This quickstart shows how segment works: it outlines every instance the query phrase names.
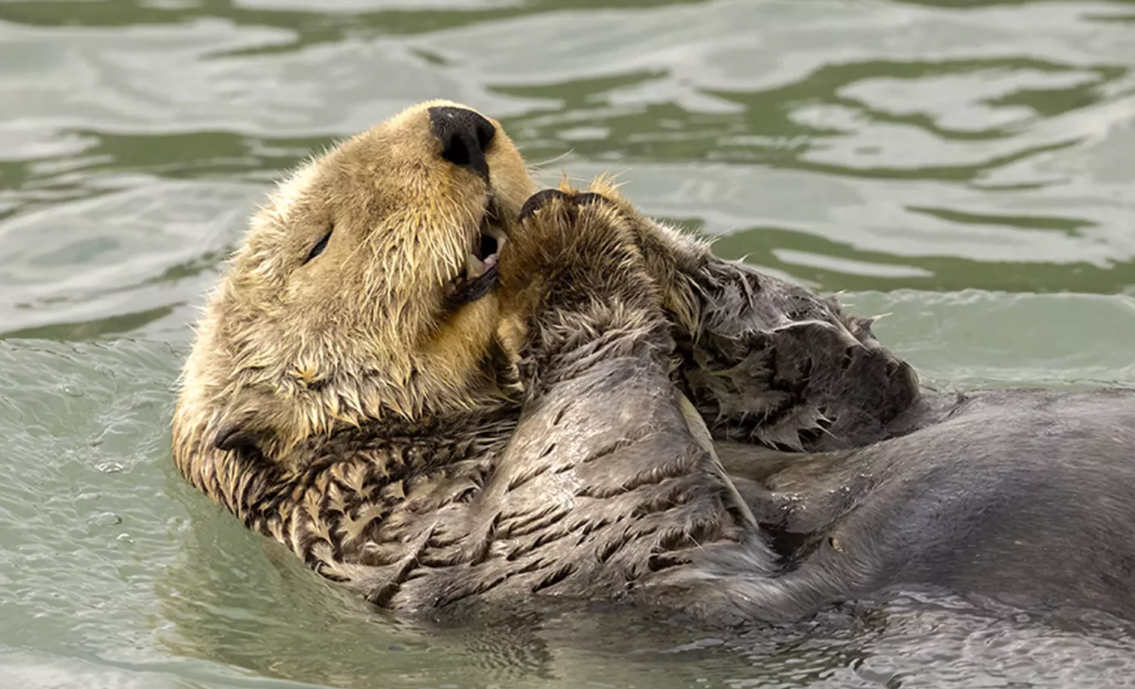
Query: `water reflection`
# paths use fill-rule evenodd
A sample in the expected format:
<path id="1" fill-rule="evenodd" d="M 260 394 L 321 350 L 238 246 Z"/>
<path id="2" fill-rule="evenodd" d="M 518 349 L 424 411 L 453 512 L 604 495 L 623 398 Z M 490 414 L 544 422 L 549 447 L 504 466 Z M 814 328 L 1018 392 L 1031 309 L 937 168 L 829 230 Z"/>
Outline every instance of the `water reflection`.
<path id="1" fill-rule="evenodd" d="M 50 5 L 38 0 L 25 0 L 21 2 L 5 2 L 0 8 L 0 20 L 45 27 L 67 26 L 116 27 L 182 23 L 218 17 L 240 25 L 265 26 L 289 30 L 295 37 L 291 47 L 338 41 L 362 35 L 372 36 L 422 33 L 561 10 L 585 11 L 612 8 L 648 9 L 670 5 L 697 4 L 706 0 L 408 0 L 378 3 L 368 0 L 194 0 L 158 3 L 147 0 L 104 0 L 97 2 L 82 0 L 54 0 Z M 388 9 L 374 10 L 376 4 L 385 5 Z"/>
<path id="2" fill-rule="evenodd" d="M 774 268 L 833 290 L 862 291 L 876 289 L 885 282 L 888 289 L 922 289 L 952 291 L 971 289 L 1038 293 L 1067 291 L 1110 294 L 1121 293 L 1135 283 L 1135 261 L 1112 262 L 1105 254 L 1092 261 L 1070 259 L 1059 262 L 1012 260 L 1011 255 L 1025 253 L 1009 244 L 1000 243 L 1007 256 L 987 256 L 978 270 L 970 259 L 945 255 L 906 256 L 880 251 L 860 250 L 852 244 L 781 228 L 760 227 L 737 231 L 716 241 L 715 248 L 720 254 L 739 257 L 745 255 L 753 263 Z M 1047 239 L 1052 242 L 1067 244 L 1074 253 L 1074 244 L 1051 232 Z M 1003 221 L 995 224 L 1015 225 Z"/>
<path id="3" fill-rule="evenodd" d="M 521 97 L 560 100 L 559 110 L 506 119 L 510 131 L 529 144 L 529 154 L 552 155 L 567 149 L 585 158 L 625 161 L 710 161 L 755 164 L 874 178 L 979 182 L 985 170 L 1077 143 L 1074 139 L 1014 148 L 1011 142 L 1028 122 L 1051 118 L 1101 103 L 1106 94 L 1106 86 L 1128 80 L 1128 68 L 1111 66 L 1082 69 L 1033 59 L 998 59 L 927 62 L 870 60 L 824 65 L 788 84 L 764 90 L 701 89 L 703 98 L 720 100 L 712 112 L 701 112 L 673 103 L 632 97 L 668 81 L 666 72 L 647 72 L 526 87 L 500 87 L 498 91 Z M 574 135 L 584 122 L 593 136 Z"/>

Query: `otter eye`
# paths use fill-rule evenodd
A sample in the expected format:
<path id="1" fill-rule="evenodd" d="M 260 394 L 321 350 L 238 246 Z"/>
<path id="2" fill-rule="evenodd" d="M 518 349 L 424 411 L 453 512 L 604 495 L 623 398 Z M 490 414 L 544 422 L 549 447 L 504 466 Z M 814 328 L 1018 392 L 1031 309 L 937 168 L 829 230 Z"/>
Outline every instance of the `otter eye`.
<path id="1" fill-rule="evenodd" d="M 333 230 L 329 230 L 312 248 L 303 262 L 304 265 L 309 262 L 321 254 L 326 248 Z"/>

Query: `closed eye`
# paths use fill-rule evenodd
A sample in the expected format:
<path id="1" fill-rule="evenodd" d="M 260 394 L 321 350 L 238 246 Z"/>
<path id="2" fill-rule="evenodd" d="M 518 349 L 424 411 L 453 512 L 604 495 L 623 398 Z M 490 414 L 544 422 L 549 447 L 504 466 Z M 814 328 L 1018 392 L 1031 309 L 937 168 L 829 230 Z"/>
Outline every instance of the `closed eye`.
<path id="1" fill-rule="evenodd" d="M 326 249 L 333 230 L 329 230 L 312 248 L 303 262 L 305 264 L 309 262 L 321 254 Z"/>

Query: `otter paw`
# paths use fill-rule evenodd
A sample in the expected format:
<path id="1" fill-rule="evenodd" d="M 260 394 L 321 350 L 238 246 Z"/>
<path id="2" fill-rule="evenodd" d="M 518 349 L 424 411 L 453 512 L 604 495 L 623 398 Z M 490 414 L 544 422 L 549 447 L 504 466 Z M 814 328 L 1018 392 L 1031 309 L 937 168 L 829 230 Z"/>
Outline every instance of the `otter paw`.
<path id="1" fill-rule="evenodd" d="M 520 303 L 538 301 L 541 309 L 576 309 L 580 304 L 595 302 L 629 305 L 646 309 L 661 308 L 657 291 L 644 264 L 625 213 L 618 204 L 600 193 L 549 189 L 535 194 L 524 203 L 518 218 L 518 226 L 508 246 L 511 253 L 501 263 L 502 292 L 507 298 L 520 294 Z"/>
<path id="2" fill-rule="evenodd" d="M 532 195 L 523 205 L 518 217 L 518 222 L 523 222 L 540 210 L 554 201 L 561 201 L 565 208 L 586 206 L 592 204 L 614 204 L 610 200 L 599 194 L 593 192 L 571 193 L 566 193 L 558 189 L 546 189 Z"/>
<path id="3" fill-rule="evenodd" d="M 513 258 L 509 272 L 528 277 L 559 268 L 570 267 L 575 274 L 601 272 L 619 261 L 637 262 L 637 251 L 624 214 L 616 203 L 598 193 L 547 189 L 532 195 L 523 205 L 517 220 L 519 227 L 514 237 Z"/>
<path id="4" fill-rule="evenodd" d="M 518 217 L 518 222 L 522 223 L 533 216 L 537 211 L 555 200 L 562 200 L 568 198 L 567 194 L 557 189 L 545 189 L 534 194 L 526 200 L 522 207 Z"/>

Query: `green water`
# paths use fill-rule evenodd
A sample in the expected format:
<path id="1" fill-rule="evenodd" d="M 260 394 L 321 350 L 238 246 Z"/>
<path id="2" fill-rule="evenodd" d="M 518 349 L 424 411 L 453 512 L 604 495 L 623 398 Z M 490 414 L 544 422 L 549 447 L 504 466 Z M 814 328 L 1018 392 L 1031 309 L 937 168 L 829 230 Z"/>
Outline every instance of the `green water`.
<path id="1" fill-rule="evenodd" d="M 195 310 L 250 213 L 280 169 L 419 100 L 446 96 L 498 116 L 531 162 L 542 163 L 549 180 L 619 171 L 627 194 L 649 212 L 721 238 L 717 250 L 825 290 L 845 290 L 858 314 L 890 313 L 876 332 L 938 386 L 1135 384 L 1135 2 L 924 0 L 745 0 L 702 2 L 651 0 L 0 0 L 0 688 L 95 687 L 748 687 L 752 686 L 893 687 L 1111 686 L 1135 681 L 1135 637 L 1105 623 L 1059 623 L 1016 611 L 988 612 L 961 600 L 919 597 L 837 611 L 793 627 L 723 637 L 616 614 L 558 615 L 442 631 L 383 617 L 327 585 L 185 487 L 171 468 L 167 435 L 173 388 Z"/>

